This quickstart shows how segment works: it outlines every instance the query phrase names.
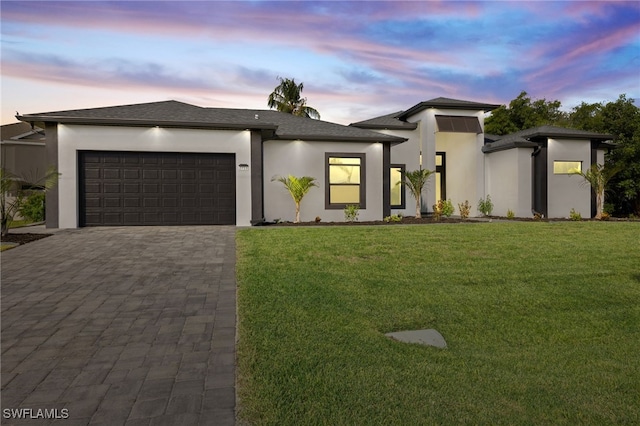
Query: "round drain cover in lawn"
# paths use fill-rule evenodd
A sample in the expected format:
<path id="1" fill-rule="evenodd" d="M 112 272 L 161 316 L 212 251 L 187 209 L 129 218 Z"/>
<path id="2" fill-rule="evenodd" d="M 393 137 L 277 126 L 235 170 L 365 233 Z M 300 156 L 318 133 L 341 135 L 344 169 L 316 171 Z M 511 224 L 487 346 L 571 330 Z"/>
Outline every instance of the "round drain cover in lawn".
<path id="1" fill-rule="evenodd" d="M 401 342 L 410 343 L 414 343 L 437 347 L 440 348 L 446 348 L 446 343 L 442 335 L 436 329 L 427 329 L 423 330 L 414 330 L 394 332 L 385 334 L 386 336 Z"/>

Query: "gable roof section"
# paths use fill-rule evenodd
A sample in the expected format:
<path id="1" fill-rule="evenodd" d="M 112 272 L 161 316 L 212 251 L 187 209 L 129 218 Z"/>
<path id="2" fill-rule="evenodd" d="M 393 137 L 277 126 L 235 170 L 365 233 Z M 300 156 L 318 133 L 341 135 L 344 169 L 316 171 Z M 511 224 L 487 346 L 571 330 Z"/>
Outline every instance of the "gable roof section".
<path id="1" fill-rule="evenodd" d="M 127 126 L 156 126 L 174 128 L 194 128 L 224 130 L 255 130 L 262 131 L 264 140 L 279 139 L 283 140 L 336 141 L 377 142 L 403 143 L 406 139 L 371 131 L 308 118 L 299 117 L 271 110 L 260 110 L 217 108 L 205 108 L 172 100 L 159 102 L 98 108 L 84 109 L 25 115 L 17 117 L 21 121 L 30 122 L 39 121 L 72 124 Z"/>
<path id="2" fill-rule="evenodd" d="M 417 127 L 417 123 L 411 123 L 397 119 L 404 111 L 399 111 L 394 113 L 385 115 L 362 121 L 350 124 L 350 126 L 366 129 L 375 129 L 382 130 L 386 129 L 391 130 L 415 130 Z"/>
<path id="3" fill-rule="evenodd" d="M 616 145 L 606 142 L 614 138 L 610 135 L 592 132 L 555 126 L 541 126 L 528 129 L 503 136 L 485 135 L 485 143 L 481 152 L 488 153 L 520 147 L 535 148 L 540 145 L 534 139 L 545 138 L 568 139 L 578 139 L 599 142 L 598 148 L 612 148 Z"/>
<path id="4" fill-rule="evenodd" d="M 404 121 L 409 117 L 429 108 L 433 108 L 455 110 L 480 110 L 487 112 L 499 107 L 501 105 L 495 104 L 479 103 L 477 102 L 440 97 L 421 102 L 408 109 L 398 116 L 399 119 Z"/>
<path id="5" fill-rule="evenodd" d="M 0 137 L 3 144 L 12 143 L 33 142 L 44 143 L 45 137 L 44 131 L 40 127 L 34 126 L 33 127 L 28 123 L 20 122 L 0 126 Z"/>

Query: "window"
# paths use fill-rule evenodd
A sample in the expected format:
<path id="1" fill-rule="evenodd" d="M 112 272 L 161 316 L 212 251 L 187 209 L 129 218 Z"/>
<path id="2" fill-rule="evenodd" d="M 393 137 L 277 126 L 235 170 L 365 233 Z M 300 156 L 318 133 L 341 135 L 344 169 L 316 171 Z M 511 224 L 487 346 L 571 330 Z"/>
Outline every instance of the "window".
<path id="1" fill-rule="evenodd" d="M 402 182 L 402 177 L 406 170 L 405 164 L 395 164 L 391 165 L 390 172 L 390 204 L 392 208 L 397 208 L 401 209 L 405 208 L 405 186 Z"/>
<path id="2" fill-rule="evenodd" d="M 435 162 L 436 164 L 435 183 L 436 201 L 441 200 L 446 200 L 446 152 L 436 152 Z"/>
<path id="3" fill-rule="evenodd" d="M 554 161 L 554 174 L 571 174 L 577 172 L 582 172 L 582 161 Z"/>
<path id="4" fill-rule="evenodd" d="M 358 154 L 330 153 L 326 155 L 326 181 L 325 208 L 332 209 L 341 209 L 348 205 L 357 205 L 362 209 L 366 208 L 365 197 L 365 154 Z"/>

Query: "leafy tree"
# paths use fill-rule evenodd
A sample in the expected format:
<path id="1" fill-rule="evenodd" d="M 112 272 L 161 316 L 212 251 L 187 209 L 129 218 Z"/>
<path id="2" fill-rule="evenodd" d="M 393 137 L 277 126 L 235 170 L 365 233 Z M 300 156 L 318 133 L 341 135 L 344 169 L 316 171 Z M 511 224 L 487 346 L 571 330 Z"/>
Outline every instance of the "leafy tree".
<path id="1" fill-rule="evenodd" d="M 490 134 L 503 135 L 530 128 L 545 125 L 561 125 L 565 123 L 567 119 L 566 114 L 560 110 L 561 102 L 557 100 L 549 101 L 545 99 L 541 99 L 533 101 L 528 95 L 526 91 L 522 91 L 518 96 L 510 102 L 509 107 L 502 106 L 492 112 L 492 113 L 485 121 L 485 132 Z"/>
<path id="2" fill-rule="evenodd" d="M 629 99 L 623 93 L 615 102 L 587 104 L 583 102 L 572 110 L 569 116 L 569 126 L 578 129 L 610 134 L 614 136 L 617 147 L 606 156 L 606 163 L 608 167 L 619 171 L 611 179 L 608 186 L 610 202 L 614 205 L 616 215 L 626 215 L 633 213 L 640 215 L 640 110 L 634 104 L 634 99 Z"/>
<path id="3" fill-rule="evenodd" d="M 1 235 L 6 236 L 9 230 L 9 226 L 18 212 L 25 206 L 30 194 L 33 194 L 35 190 L 42 190 L 47 191 L 56 185 L 59 174 L 54 168 L 49 168 L 43 175 L 39 175 L 36 171 L 33 178 L 16 175 L 0 167 L 0 213 Z"/>
<path id="4" fill-rule="evenodd" d="M 271 180 L 273 181 L 277 181 L 283 184 L 290 194 L 295 204 L 295 219 L 294 223 L 300 223 L 300 204 L 303 198 L 313 186 L 317 187 L 316 178 L 305 176 L 299 178 L 292 175 L 287 176 L 289 177 L 276 177 Z"/>
<path id="5" fill-rule="evenodd" d="M 574 107 L 569 115 L 569 123 L 570 127 L 581 130 L 605 133 L 605 128 L 602 115 L 602 104 L 598 103 L 589 104 L 589 103 L 582 102 L 579 106 Z"/>
<path id="6" fill-rule="evenodd" d="M 268 107 L 277 109 L 278 111 L 309 118 L 320 119 L 320 115 L 318 111 L 310 106 L 306 105 L 307 99 L 300 96 L 303 89 L 303 83 L 296 84 L 294 79 L 277 77 L 280 83 L 268 97 Z"/>
<path id="7" fill-rule="evenodd" d="M 427 185 L 429 178 L 436 172 L 430 170 L 422 169 L 412 171 L 407 171 L 402 175 L 402 179 L 396 184 L 398 185 L 404 183 L 416 201 L 416 218 L 421 218 L 421 195 L 423 190 Z"/>
<path id="8" fill-rule="evenodd" d="M 593 164 L 585 171 L 576 171 L 572 173 L 583 177 L 586 183 L 590 185 L 596 197 L 596 219 L 602 219 L 604 196 L 607 186 L 612 177 L 619 171 L 613 167 L 606 167 L 602 164 Z"/>

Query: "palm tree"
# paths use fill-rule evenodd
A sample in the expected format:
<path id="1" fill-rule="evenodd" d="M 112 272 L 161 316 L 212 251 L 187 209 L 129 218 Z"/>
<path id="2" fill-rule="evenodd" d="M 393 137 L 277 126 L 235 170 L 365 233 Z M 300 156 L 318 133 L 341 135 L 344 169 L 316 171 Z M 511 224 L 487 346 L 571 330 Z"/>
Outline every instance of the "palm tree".
<path id="1" fill-rule="evenodd" d="M 309 191 L 313 186 L 317 187 L 316 178 L 305 176 L 299 178 L 292 175 L 287 176 L 289 177 L 274 177 L 271 181 L 277 181 L 282 183 L 289 192 L 295 204 L 296 212 L 294 223 L 300 223 L 300 204 L 302 199 Z"/>
<path id="2" fill-rule="evenodd" d="M 609 181 L 620 170 L 614 167 L 605 167 L 604 164 L 598 164 L 594 163 L 585 172 L 576 170 L 570 174 L 582 176 L 585 184 L 590 185 L 596 197 L 596 219 L 601 219 L 602 217 L 605 191 Z"/>
<path id="3" fill-rule="evenodd" d="M 320 113 L 315 109 L 306 105 L 307 99 L 300 96 L 303 89 L 303 83 L 296 84 L 294 79 L 277 77 L 280 83 L 269 96 L 267 105 L 271 108 L 275 108 L 279 111 L 307 118 L 320 119 Z"/>
<path id="4" fill-rule="evenodd" d="M 430 170 L 422 169 L 412 171 L 408 171 L 403 174 L 401 181 L 396 184 L 404 183 L 416 200 L 416 218 L 421 218 L 421 195 L 423 190 L 427 185 L 428 179 L 436 172 Z"/>
<path id="5" fill-rule="evenodd" d="M 28 196 L 33 190 L 24 188 L 38 188 L 44 191 L 47 191 L 56 185 L 60 174 L 51 166 L 44 174 L 40 174 L 37 170 L 30 176 L 20 176 L 12 173 L 0 167 L 0 233 L 4 238 L 8 233 L 10 224 L 13 220 L 15 215 L 21 211 Z"/>

